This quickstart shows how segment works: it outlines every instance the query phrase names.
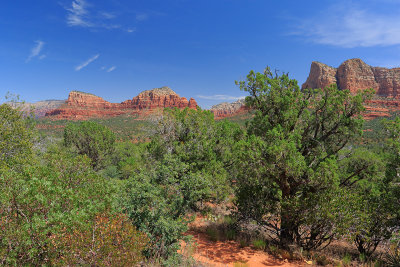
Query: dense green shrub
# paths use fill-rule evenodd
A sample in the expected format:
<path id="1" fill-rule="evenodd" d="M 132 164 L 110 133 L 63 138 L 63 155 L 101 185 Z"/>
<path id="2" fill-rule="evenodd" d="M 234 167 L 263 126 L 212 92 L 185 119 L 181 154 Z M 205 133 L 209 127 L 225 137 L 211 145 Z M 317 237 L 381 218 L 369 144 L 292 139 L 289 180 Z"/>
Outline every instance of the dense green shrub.
<path id="1" fill-rule="evenodd" d="M 21 265 L 37 265 L 48 264 L 62 255 L 64 251 L 59 251 L 53 246 L 52 239 L 64 229 L 72 230 L 88 227 L 96 214 L 112 208 L 112 186 L 104 179 L 94 173 L 89 163 L 89 159 L 85 156 L 71 157 L 63 153 L 49 153 L 42 165 L 23 165 L 20 171 L 4 171 L 0 177 L 0 185 L 2 189 L 0 193 L 0 215 L 1 219 L 0 248 L 0 257 L 2 264 Z"/>
<path id="2" fill-rule="evenodd" d="M 232 148 L 235 141 L 240 139 L 243 133 L 240 128 L 236 124 L 225 121 L 221 123 L 215 122 L 212 112 L 199 110 L 193 110 L 187 108 L 183 110 L 175 109 L 166 109 L 163 116 L 158 122 L 157 132 L 155 133 L 149 146 L 149 152 L 154 164 L 165 161 L 180 162 L 174 166 L 184 165 L 185 169 L 177 173 L 176 178 L 183 182 L 188 180 L 178 176 L 188 174 L 195 179 L 199 178 L 197 182 L 201 182 L 204 186 L 201 193 L 196 201 L 222 200 L 231 192 L 230 181 L 231 174 L 228 170 L 232 165 Z M 193 194 L 187 191 L 186 194 Z M 193 199 L 189 195 L 187 198 Z"/>
<path id="3" fill-rule="evenodd" d="M 30 117 L 26 117 L 20 110 L 12 107 L 8 104 L 2 104 L 0 107 L 0 168 L 17 168 L 22 164 L 28 162 L 32 155 L 34 133 L 32 121 Z"/>
<path id="4" fill-rule="evenodd" d="M 83 121 L 85 122 L 73 123 L 68 123 L 64 130 L 64 145 L 68 147 L 73 146 L 77 150 L 78 154 L 87 156 L 91 159 L 92 165 L 95 169 L 99 169 L 104 167 L 108 158 L 114 151 L 115 136 L 113 132 L 105 126 L 99 124 L 91 121 Z"/>
<path id="5" fill-rule="evenodd" d="M 142 252 L 148 245 L 148 237 L 144 234 L 136 230 L 132 225 L 131 221 L 123 214 L 117 214 L 103 213 L 96 216 L 90 224 L 90 228 L 84 229 L 80 228 L 70 231 L 63 229 L 61 233 L 57 233 L 52 240 L 54 245 L 58 251 L 62 252 L 62 256 L 53 260 L 53 265 L 74 266 L 78 265 L 97 266 L 134 266 L 145 259 Z"/>
<path id="6" fill-rule="evenodd" d="M 133 153 L 118 163 L 121 172 L 126 166 L 130 167 L 123 178 L 129 177 L 124 186 L 121 201 L 124 208 L 136 227 L 149 235 L 152 246 L 147 255 L 151 257 L 171 258 L 176 259 L 179 245 L 190 219 L 187 215 L 192 209 L 196 209 L 198 202 L 223 200 L 228 194 L 232 192 L 229 179 L 228 165 L 232 164 L 232 146 L 227 144 L 242 133 L 240 128 L 229 122 L 218 123 L 214 121 L 213 114 L 207 111 L 184 109 L 166 109 L 162 117 L 157 123 L 156 131 L 145 151 L 141 153 L 142 159 L 138 158 L 134 151 L 138 147 L 122 153 Z M 144 166 L 137 166 L 138 161 Z"/>
<path id="7" fill-rule="evenodd" d="M 177 253 L 184 232 L 187 231 L 187 223 L 191 220 L 186 215 L 185 204 L 179 191 L 179 185 L 170 184 L 170 185 L 157 183 L 158 176 L 157 173 L 149 173 L 147 172 L 130 178 L 126 181 L 123 190 L 120 194 L 121 200 L 121 204 L 137 229 L 147 234 L 150 239 L 150 247 L 146 253 L 147 257 L 158 258 L 166 260 L 171 257 L 173 258 L 180 257 Z"/>
<path id="8" fill-rule="evenodd" d="M 238 185 L 236 191 L 238 214 L 243 219 L 251 219 L 275 232 L 282 246 L 287 246 L 293 242 L 306 249 L 316 248 L 333 238 L 333 221 L 334 217 L 330 208 L 335 205 L 337 195 L 350 179 L 350 184 L 356 183 L 369 170 L 362 167 L 353 169 L 354 176 L 342 175 L 339 164 L 339 152 L 361 134 L 363 122 L 361 115 L 364 99 L 370 95 L 369 91 L 354 96 L 345 90 L 338 90 L 334 85 L 321 90 L 300 90 L 296 80 L 289 79 L 287 74 L 274 74 L 267 68 L 264 73 L 250 72 L 246 80 L 238 83 L 242 90 L 249 92 L 250 96 L 246 98 L 246 104 L 256 112 L 248 124 L 248 137 L 239 144 L 238 155 Z"/>

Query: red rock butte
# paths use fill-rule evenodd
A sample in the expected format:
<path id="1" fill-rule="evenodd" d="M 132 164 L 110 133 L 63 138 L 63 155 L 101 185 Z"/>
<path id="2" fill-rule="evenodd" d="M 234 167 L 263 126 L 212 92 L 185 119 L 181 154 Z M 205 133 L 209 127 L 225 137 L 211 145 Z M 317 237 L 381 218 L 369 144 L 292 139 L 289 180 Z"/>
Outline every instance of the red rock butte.
<path id="1" fill-rule="evenodd" d="M 332 84 L 336 84 L 339 90 L 348 90 L 353 94 L 370 88 L 374 89 L 376 94 L 372 100 L 366 102 L 366 111 L 364 115 L 365 119 L 372 119 L 378 117 L 388 117 L 393 112 L 400 111 L 400 68 L 395 68 L 391 69 L 379 67 L 373 67 L 368 65 L 360 59 L 349 59 L 344 62 L 337 68 L 335 68 L 319 62 L 312 62 L 309 76 L 306 81 L 302 86 L 303 89 L 308 88 L 324 88 Z"/>
<path id="2" fill-rule="evenodd" d="M 230 117 L 248 112 L 249 110 L 245 105 L 245 101 L 244 99 L 240 99 L 236 101 L 231 103 L 224 102 L 213 106 L 212 106 L 210 110 L 214 115 L 214 118 L 218 120 L 219 119 Z"/>
<path id="3" fill-rule="evenodd" d="M 68 99 L 63 105 L 46 113 L 46 115 L 57 119 L 64 119 L 75 120 L 86 119 L 94 117 L 105 117 L 116 116 L 125 114 L 134 115 L 148 114 L 160 109 L 177 107 L 178 108 L 186 108 L 197 109 L 197 102 L 191 97 L 189 101 L 185 97 L 181 97 L 168 87 L 163 87 L 141 92 L 139 95 L 130 100 L 127 100 L 121 103 L 111 103 L 98 96 L 92 94 L 76 91 L 70 92 Z"/>

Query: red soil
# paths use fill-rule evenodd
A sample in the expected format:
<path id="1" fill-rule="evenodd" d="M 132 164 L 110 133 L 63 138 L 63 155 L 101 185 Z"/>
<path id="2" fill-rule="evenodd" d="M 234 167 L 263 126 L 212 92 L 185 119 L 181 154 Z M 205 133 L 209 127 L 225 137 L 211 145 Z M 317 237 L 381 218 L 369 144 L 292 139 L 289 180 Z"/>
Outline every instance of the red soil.
<path id="1" fill-rule="evenodd" d="M 204 233 L 197 231 L 195 226 L 194 230 L 190 230 L 185 234 L 193 236 L 194 248 L 190 254 L 196 261 L 203 263 L 209 266 L 221 267 L 234 266 L 240 266 L 239 263 L 243 263 L 243 266 L 256 267 L 274 266 L 281 267 L 292 267 L 307 266 L 307 263 L 299 262 L 289 262 L 288 260 L 278 259 L 268 253 L 248 247 L 241 248 L 237 241 L 220 241 L 214 242 L 209 240 L 208 236 Z M 186 243 L 182 241 L 182 249 L 181 254 L 186 252 L 191 249 L 186 247 Z M 202 218 L 197 218 L 194 223 L 196 227 L 202 224 Z"/>
<path id="2" fill-rule="evenodd" d="M 231 266 L 235 266 L 235 263 L 240 263 L 238 262 L 248 264 L 244 266 L 255 267 L 273 266 L 288 267 L 292 267 L 305 266 L 305 263 L 291 263 L 286 260 L 279 260 L 264 252 L 253 249 L 249 247 L 241 248 L 236 241 L 214 242 L 210 241 L 206 235 L 202 233 L 188 232 L 188 234 L 193 235 L 193 241 L 197 244 L 192 255 L 193 258 L 198 261 L 206 264 L 210 266 L 220 267 Z"/>

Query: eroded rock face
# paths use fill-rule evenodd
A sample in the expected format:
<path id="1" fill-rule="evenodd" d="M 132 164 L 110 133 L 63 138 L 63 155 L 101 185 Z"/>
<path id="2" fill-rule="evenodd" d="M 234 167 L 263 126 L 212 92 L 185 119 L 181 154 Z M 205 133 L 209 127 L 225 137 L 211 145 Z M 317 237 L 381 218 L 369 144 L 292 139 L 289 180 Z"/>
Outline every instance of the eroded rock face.
<path id="1" fill-rule="evenodd" d="M 337 82 L 336 79 L 336 75 L 337 69 L 329 66 L 325 64 L 318 62 L 312 62 L 309 77 L 308 77 L 306 82 L 304 83 L 302 87 L 305 88 L 324 88 L 328 86 Z"/>
<path id="2" fill-rule="evenodd" d="M 97 108 L 101 109 L 102 108 L 109 108 L 113 105 L 111 103 L 106 101 L 102 98 L 94 95 L 92 94 L 76 91 L 72 91 L 69 95 L 67 102 L 66 101 L 67 105 L 72 107 Z"/>
<path id="3" fill-rule="evenodd" d="M 216 119 L 220 119 L 228 117 L 231 117 L 238 114 L 247 112 L 249 110 L 248 109 L 245 105 L 245 101 L 243 98 L 232 103 L 229 103 L 225 102 L 215 105 L 211 107 L 210 111 L 214 113 L 214 118 Z"/>
<path id="4" fill-rule="evenodd" d="M 339 89 L 347 89 L 351 92 L 356 94 L 358 90 L 364 90 L 372 87 L 379 95 L 379 89 L 380 85 L 376 82 L 374 73 L 373 68 L 365 63 L 359 59 L 352 59 L 348 60 L 341 64 L 337 70 L 337 84 Z"/>
<path id="5" fill-rule="evenodd" d="M 158 88 L 141 92 L 138 96 L 134 97 L 132 100 L 128 100 L 121 103 L 124 108 L 140 110 L 147 109 L 164 108 L 169 107 L 173 107 L 182 108 L 189 107 L 189 101 L 185 97 L 181 97 L 174 92 L 174 91 L 167 87 L 161 87 L 163 88 Z M 191 108 L 196 108 L 197 104 L 194 99 L 192 99 Z"/>
<path id="6" fill-rule="evenodd" d="M 376 82 L 378 83 L 379 87 L 377 93 L 378 95 L 385 96 L 389 98 L 395 98 L 400 99 L 400 68 L 395 68 L 391 69 L 376 67 L 373 70 Z"/>
<path id="7" fill-rule="evenodd" d="M 337 69 L 318 62 L 312 62 L 309 76 L 306 82 L 302 86 L 303 89 L 308 88 L 324 88 L 331 84 L 336 84 L 340 90 L 348 89 L 350 92 L 355 93 L 360 90 L 364 90 L 370 88 L 374 89 L 377 95 L 386 98 L 395 98 L 400 99 L 400 68 L 395 68 L 391 69 L 379 67 L 372 67 L 368 65 L 360 59 L 349 59 L 342 63 Z"/>
<path id="8" fill-rule="evenodd" d="M 197 103 L 192 97 L 189 102 L 185 97 L 181 97 L 168 87 L 163 87 L 142 92 L 137 96 L 130 100 L 127 100 L 121 103 L 111 103 L 100 97 L 91 94 L 75 91 L 71 91 L 65 105 L 46 113 L 46 116 L 53 116 L 59 119 L 85 119 L 93 117 L 116 116 L 124 114 L 129 114 L 133 115 L 146 113 L 150 113 L 155 110 L 170 107 L 184 108 L 188 107 L 193 109 L 197 108 Z"/>
<path id="9" fill-rule="evenodd" d="M 376 95 L 373 99 L 366 102 L 366 111 L 364 115 L 365 119 L 372 119 L 378 117 L 389 117 L 391 112 L 400 111 L 400 68 L 395 68 L 391 69 L 379 67 L 372 67 L 368 65 L 360 59 L 349 59 L 342 63 L 337 69 L 318 62 L 312 62 L 310 73 L 308 79 L 302 86 L 303 89 L 308 88 L 324 88 L 332 84 L 336 84 L 339 90 L 349 89 L 351 93 L 356 93 L 371 88 L 375 90 Z"/>

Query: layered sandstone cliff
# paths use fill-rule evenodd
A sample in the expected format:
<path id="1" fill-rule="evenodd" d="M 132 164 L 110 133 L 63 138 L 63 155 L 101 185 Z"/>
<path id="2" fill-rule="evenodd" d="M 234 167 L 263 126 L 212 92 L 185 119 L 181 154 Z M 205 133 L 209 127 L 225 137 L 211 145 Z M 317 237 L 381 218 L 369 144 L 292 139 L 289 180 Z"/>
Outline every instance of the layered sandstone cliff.
<path id="1" fill-rule="evenodd" d="M 228 117 L 230 117 L 243 113 L 247 113 L 248 109 L 245 105 L 245 101 L 244 99 L 240 99 L 232 103 L 229 103 L 225 102 L 212 106 L 210 110 L 212 112 L 213 112 L 215 120 L 216 119 L 220 119 Z"/>
<path id="2" fill-rule="evenodd" d="M 360 59 L 349 59 L 342 63 L 338 68 L 334 68 L 319 62 L 312 62 L 309 76 L 301 88 L 323 88 L 333 83 L 337 84 L 339 90 L 349 89 L 353 94 L 360 90 L 364 90 L 370 88 L 374 89 L 377 95 L 382 97 L 400 99 L 400 68 L 395 68 L 391 69 L 379 67 L 373 67 L 368 65 Z"/>
<path id="3" fill-rule="evenodd" d="M 130 100 L 127 100 L 121 103 L 111 103 L 98 96 L 82 92 L 76 91 L 70 92 L 68 99 L 65 104 L 58 108 L 46 113 L 46 116 L 51 116 L 58 119 L 85 119 L 95 117 L 116 116 L 125 114 L 132 115 L 146 114 L 166 107 L 189 108 L 196 109 L 197 105 L 196 101 L 192 98 L 188 101 L 185 97 L 181 97 L 168 87 L 163 87 L 142 92 L 137 96 Z"/>
<path id="4" fill-rule="evenodd" d="M 158 88 L 141 92 L 138 96 L 134 97 L 132 100 L 128 100 L 121 103 L 125 107 L 131 109 L 139 109 L 137 110 L 159 108 L 172 107 L 183 108 L 187 107 L 192 108 L 196 108 L 198 103 L 192 98 L 188 101 L 185 97 L 181 97 L 178 95 L 171 89 L 167 87 L 161 87 L 163 88 Z"/>
<path id="5" fill-rule="evenodd" d="M 356 93 L 363 90 L 371 88 L 375 90 L 376 96 L 371 100 L 366 102 L 366 107 L 367 111 L 364 115 L 365 119 L 370 119 L 378 117 L 385 117 L 390 116 L 390 113 L 400 110 L 400 68 L 395 68 L 391 69 L 379 67 L 373 67 L 368 65 L 360 59 L 349 59 L 342 63 L 338 68 L 334 68 L 319 62 L 312 62 L 309 76 L 306 81 L 302 86 L 303 89 L 308 88 L 324 88 L 332 84 L 336 84 L 339 90 L 349 89 L 351 93 Z"/>

